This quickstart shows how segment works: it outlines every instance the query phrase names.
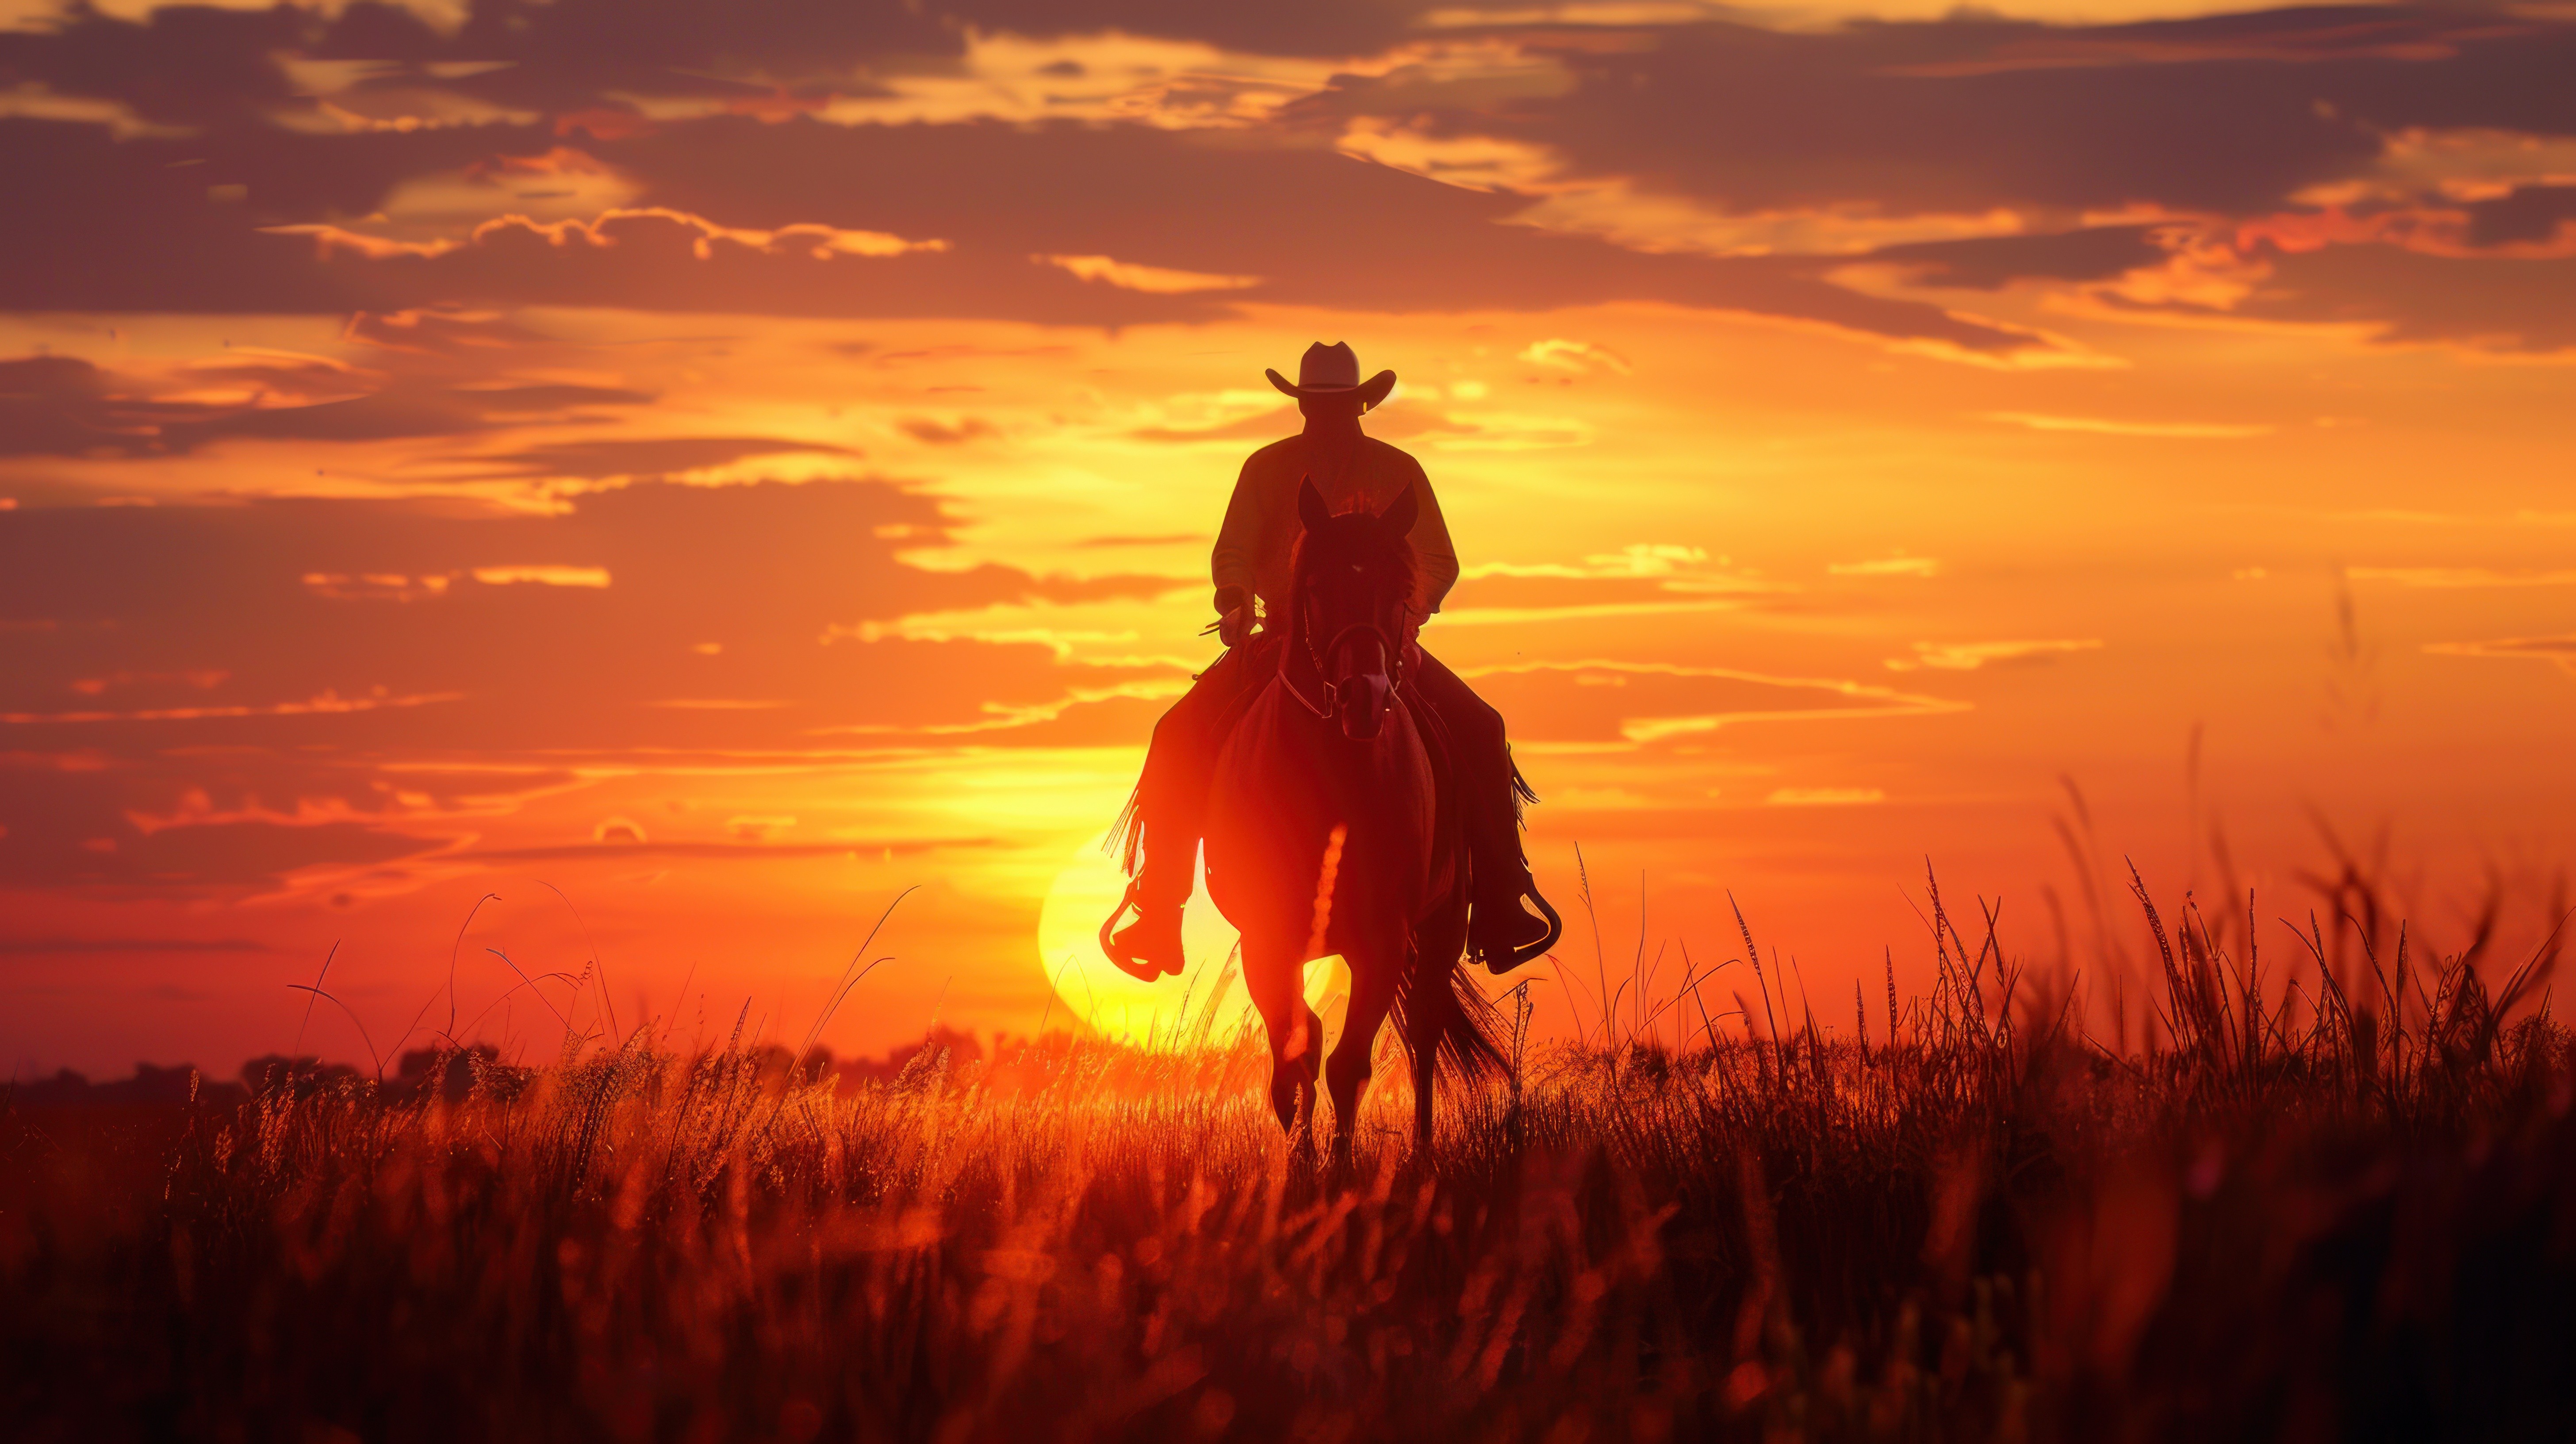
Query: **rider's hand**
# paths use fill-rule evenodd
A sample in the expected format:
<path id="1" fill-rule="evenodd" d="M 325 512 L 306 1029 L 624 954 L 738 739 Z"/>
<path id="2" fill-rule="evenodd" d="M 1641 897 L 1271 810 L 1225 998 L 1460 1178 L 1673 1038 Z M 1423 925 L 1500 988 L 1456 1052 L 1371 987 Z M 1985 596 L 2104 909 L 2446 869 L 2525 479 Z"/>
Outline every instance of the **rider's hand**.
<path id="1" fill-rule="evenodd" d="M 1401 649 L 1403 665 L 1408 675 L 1418 674 L 1422 666 L 1422 655 L 1418 639 L 1423 617 L 1409 617 L 1405 628 Z"/>
<path id="2" fill-rule="evenodd" d="M 1230 586 L 1218 590 L 1214 598 L 1216 610 L 1221 614 L 1218 629 L 1221 642 L 1229 648 L 1242 645 L 1250 630 L 1251 613 L 1248 601 L 1242 588 Z"/>

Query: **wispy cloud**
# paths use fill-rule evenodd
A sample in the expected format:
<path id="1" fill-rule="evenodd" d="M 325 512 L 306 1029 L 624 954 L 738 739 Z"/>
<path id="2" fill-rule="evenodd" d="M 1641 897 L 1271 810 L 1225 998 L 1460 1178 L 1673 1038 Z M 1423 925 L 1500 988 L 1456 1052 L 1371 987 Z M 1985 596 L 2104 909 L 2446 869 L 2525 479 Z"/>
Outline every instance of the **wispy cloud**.
<path id="1" fill-rule="evenodd" d="M 2539 660 L 2553 662 L 2572 675 L 2576 675 L 2576 634 L 2556 636 L 2500 639 L 2483 641 L 2426 644 L 2424 651 L 2430 654 Z"/>
<path id="2" fill-rule="evenodd" d="M 1673 579 L 1678 590 L 1764 590 L 1773 588 L 1746 575 L 1702 570 L 1710 566 L 1729 567 L 1732 558 L 1721 555 L 1713 559 L 1704 548 L 1672 543 L 1631 543 L 1614 552 L 1586 554 L 1578 564 L 1555 562 L 1531 563 L 1491 562 L 1468 566 L 1461 575 L 1468 579 L 1491 577 L 1541 577 L 1579 579 Z"/>
<path id="3" fill-rule="evenodd" d="M 1970 703 L 1842 679 L 1784 677 L 1727 668 L 1597 660 L 1472 668 L 1465 673 L 1487 699 L 1514 719 L 1515 732 L 1535 744 L 1608 743 L 1625 750 L 1670 740 L 1702 736 L 1742 722 L 1927 715 L 1970 710 Z"/>
<path id="4" fill-rule="evenodd" d="M 587 588 L 607 588 L 611 582 L 610 572 L 605 568 L 556 565 L 516 565 L 472 568 L 472 575 L 477 582 L 489 586 L 524 584 Z"/>
<path id="5" fill-rule="evenodd" d="M 1872 787 L 1815 787 L 1811 788 L 1781 788 L 1773 790 L 1764 800 L 1768 806 L 1843 806 L 1876 804 L 1887 800 L 1883 789 Z"/>
<path id="6" fill-rule="evenodd" d="M 1885 664 L 1890 670 L 1907 671 L 1922 669 L 1969 671 L 1980 669 L 1990 663 L 2008 664 L 2103 648 L 2101 639 L 2052 639 L 1959 643 L 1915 642 L 1915 657 L 1888 659 Z"/>
<path id="7" fill-rule="evenodd" d="M 367 712 L 391 708 L 410 708 L 457 701 L 467 694 L 457 692 L 344 697 L 329 690 L 307 699 L 273 703 L 141 709 L 132 711 L 0 712 L 0 722 L 16 726 L 61 726 L 106 723 L 321 716 Z"/>
<path id="8" fill-rule="evenodd" d="M 1896 576 L 1926 578 L 1938 575 L 1940 564 L 1935 558 L 1900 556 L 1852 562 L 1829 563 L 1826 569 L 1830 575 L 1877 577 Z"/>
<path id="9" fill-rule="evenodd" d="M 1588 603 L 1534 607 L 1472 607 L 1443 612 L 1444 625 L 1461 626 L 1518 624 L 1584 618 L 1601 618 L 1726 611 L 1741 608 L 1742 602 L 1724 599 Z"/>
<path id="10" fill-rule="evenodd" d="M 124 953 L 200 953 L 267 952 L 276 950 L 271 944 L 244 938 L 104 937 L 39 936 L 0 939 L 0 955 L 25 956 Z"/>
<path id="11" fill-rule="evenodd" d="M 1244 289 L 1262 284 L 1261 276 L 1205 273 L 1124 262 L 1105 255 L 1044 254 L 1031 257 L 1035 261 L 1060 268 L 1080 279 L 1149 294 L 1185 294 L 1194 292 Z"/>
<path id="12" fill-rule="evenodd" d="M 1549 338 L 1532 343 L 1518 354 L 1518 359 L 1535 364 L 1573 372 L 1606 371 L 1621 375 L 1633 374 L 1633 365 L 1619 353 L 1591 342 L 1561 338 Z"/>
<path id="13" fill-rule="evenodd" d="M 979 439 L 997 438 L 1001 431 L 991 423 L 976 417 L 967 417 L 953 423 L 944 423 L 928 417 L 906 417 L 896 422 L 897 429 L 917 441 L 930 445 L 956 445 Z"/>
<path id="14" fill-rule="evenodd" d="M 1982 419 L 2045 432 L 2090 434 L 2137 438 L 2198 439 L 2242 439 L 2269 434 L 2277 428 L 2264 424 L 2136 421 L 2022 412 L 1983 412 Z"/>
<path id="15" fill-rule="evenodd" d="M 2521 570 L 2473 566 L 2465 567 L 2348 567 L 2344 575 L 2358 581 L 2390 581 L 2406 587 L 2439 589 L 2488 588 L 2576 585 L 2576 569 Z"/>
<path id="16" fill-rule="evenodd" d="M 1474 451 L 1495 452 L 1561 448 L 1588 445 L 1595 437 L 1595 429 L 1587 422 L 1573 418 L 1505 412 L 1451 413 L 1428 441 L 1433 448 L 1446 452 Z"/>

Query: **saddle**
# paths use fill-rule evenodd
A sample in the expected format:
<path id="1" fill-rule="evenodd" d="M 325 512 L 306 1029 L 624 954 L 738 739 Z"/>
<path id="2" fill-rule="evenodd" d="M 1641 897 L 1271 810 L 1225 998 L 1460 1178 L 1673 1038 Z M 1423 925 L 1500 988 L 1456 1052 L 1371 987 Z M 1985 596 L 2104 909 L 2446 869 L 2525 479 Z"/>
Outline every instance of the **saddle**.
<path id="1" fill-rule="evenodd" d="M 1521 804 L 1535 799 L 1515 767 L 1505 762 L 1509 776 L 1484 779 L 1466 777 L 1450 729 L 1435 703 L 1415 688 L 1398 694 L 1424 747 L 1433 775 L 1439 845 L 1448 851 L 1456 886 L 1483 894 L 1469 941 L 1470 955 L 1500 975 L 1542 955 L 1562 933 L 1559 917 L 1519 867 L 1491 880 L 1473 877 L 1474 860 L 1480 853 L 1519 858 L 1518 823 Z M 1144 802 L 1148 796 L 1170 796 L 1176 779 L 1183 791 L 1195 793 L 1213 768 L 1215 757 L 1266 688 L 1279 676 L 1278 656 L 1285 634 L 1264 631 L 1224 655 L 1196 680 L 1191 703 L 1200 718 L 1185 736 L 1161 740 L 1148 754 L 1145 771 L 1112 833 L 1112 845 L 1132 879 L 1120 904 L 1098 930 L 1103 952 L 1131 974 L 1147 978 L 1152 970 L 1122 945 L 1118 925 L 1132 910 L 1144 917 L 1142 861 L 1147 825 Z M 1472 834 L 1474 812 L 1466 804 L 1467 789 L 1486 785 L 1509 790 L 1508 836 L 1480 840 Z M 1525 897 L 1542 917 L 1524 918 L 1520 927 L 1545 922 L 1538 936 L 1529 939 L 1501 921 L 1488 922 L 1484 908 L 1518 910 Z"/>

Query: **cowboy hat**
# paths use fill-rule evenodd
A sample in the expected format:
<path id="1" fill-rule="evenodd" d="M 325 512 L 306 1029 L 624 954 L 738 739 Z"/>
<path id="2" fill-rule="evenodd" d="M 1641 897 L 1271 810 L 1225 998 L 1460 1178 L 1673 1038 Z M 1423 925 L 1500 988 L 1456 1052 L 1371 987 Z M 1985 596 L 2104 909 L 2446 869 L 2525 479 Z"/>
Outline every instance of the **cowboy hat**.
<path id="1" fill-rule="evenodd" d="M 1346 343 L 1325 344 L 1318 342 L 1309 346 L 1300 361 L 1298 382 L 1292 384 L 1273 368 L 1264 372 L 1275 389 L 1298 398 L 1358 394 L 1368 408 L 1381 404 L 1397 380 L 1394 372 L 1384 369 L 1363 383 L 1360 379 L 1360 368 L 1354 350 Z"/>

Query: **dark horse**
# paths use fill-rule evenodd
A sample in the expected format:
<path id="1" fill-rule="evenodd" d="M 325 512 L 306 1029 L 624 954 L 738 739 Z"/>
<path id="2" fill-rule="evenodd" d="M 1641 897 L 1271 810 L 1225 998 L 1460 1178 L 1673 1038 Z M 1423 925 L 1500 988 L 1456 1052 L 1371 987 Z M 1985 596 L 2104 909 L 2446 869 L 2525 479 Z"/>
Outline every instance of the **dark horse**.
<path id="1" fill-rule="evenodd" d="M 1333 1095 L 1336 1157 L 1347 1157 L 1375 1040 L 1391 1010 L 1397 1017 L 1414 1066 L 1417 1139 L 1431 1139 L 1435 1071 L 1441 1061 L 1466 1077 L 1500 1070 L 1492 1007 L 1457 968 L 1466 941 L 1468 900 L 1462 834 L 1437 717 L 1404 690 L 1403 628 L 1416 565 L 1408 542 L 1418 503 L 1410 488 L 1381 514 L 1332 515 L 1310 481 L 1299 492 L 1303 536 L 1297 548 L 1277 676 L 1257 685 L 1218 756 L 1203 838 L 1210 894 L 1241 934 L 1244 977 L 1272 1044 L 1274 1106 L 1290 1135 L 1310 1137 L 1322 1035 L 1300 985 L 1306 961 L 1337 952 L 1348 962 L 1353 985 L 1343 1034 L 1323 1072 Z"/>

